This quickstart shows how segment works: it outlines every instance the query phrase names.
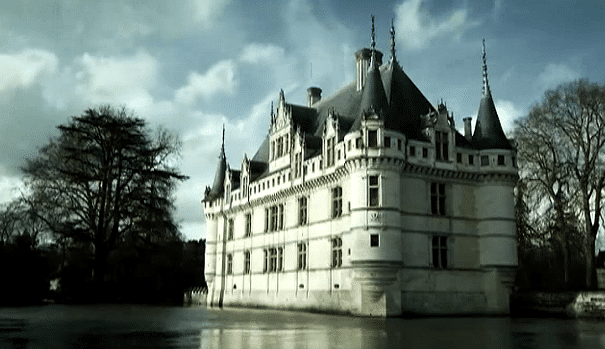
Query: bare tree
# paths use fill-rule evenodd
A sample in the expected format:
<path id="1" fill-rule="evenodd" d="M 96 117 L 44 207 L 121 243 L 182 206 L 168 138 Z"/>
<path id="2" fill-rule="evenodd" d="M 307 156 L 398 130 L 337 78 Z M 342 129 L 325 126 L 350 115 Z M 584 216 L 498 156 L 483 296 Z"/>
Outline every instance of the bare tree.
<path id="1" fill-rule="evenodd" d="M 73 117 L 68 124 L 57 126 L 62 133 L 41 149 L 37 158 L 29 161 L 22 169 L 25 175 L 25 182 L 31 195 L 26 198 L 29 205 L 54 233 L 62 238 L 81 243 L 89 243 L 93 251 L 93 271 L 96 282 L 104 280 L 109 252 L 125 240 L 142 240 L 170 238 L 178 236 L 178 228 L 172 217 L 173 207 L 173 193 L 176 182 L 186 179 L 173 165 L 173 159 L 178 154 L 180 143 L 177 137 L 163 129 L 159 129 L 155 137 L 151 137 L 144 120 L 135 117 L 124 109 L 105 106 L 95 109 L 87 109 L 82 116 Z"/>
<path id="2" fill-rule="evenodd" d="M 561 85 L 555 89 L 547 91 L 542 101 L 533 107 L 528 115 L 516 122 L 515 137 L 517 143 L 521 179 L 527 183 L 528 196 L 534 203 L 534 218 L 537 222 L 542 216 L 551 219 L 551 228 L 556 234 L 555 238 L 563 245 L 563 250 L 567 252 L 569 245 L 575 237 L 574 231 L 579 230 L 582 234 L 586 267 L 585 282 L 588 288 L 596 287 L 595 252 L 595 242 L 602 214 L 602 195 L 605 184 L 605 87 L 585 80 L 579 80 Z M 563 257 L 568 258 L 568 251 Z"/>

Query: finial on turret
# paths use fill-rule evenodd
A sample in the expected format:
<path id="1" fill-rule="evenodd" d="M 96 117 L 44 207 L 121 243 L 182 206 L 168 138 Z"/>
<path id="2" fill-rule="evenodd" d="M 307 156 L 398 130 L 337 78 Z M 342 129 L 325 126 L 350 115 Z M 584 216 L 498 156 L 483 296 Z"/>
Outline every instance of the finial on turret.
<path id="1" fill-rule="evenodd" d="M 395 31 L 393 18 L 392 17 L 391 24 L 390 34 L 391 36 L 391 58 L 392 62 L 395 62 L 396 61 L 395 40 Z"/>
<path id="2" fill-rule="evenodd" d="M 482 69 L 483 79 L 483 83 L 482 94 L 484 95 L 490 92 L 489 88 L 488 79 L 487 67 L 486 60 L 485 39 L 483 39 L 482 46 L 482 58 L 483 62 Z"/>
<path id="3" fill-rule="evenodd" d="M 371 56 L 370 67 L 373 68 L 376 63 L 376 51 L 375 32 L 375 27 L 374 22 L 375 18 L 374 15 L 371 15 L 372 28 L 371 29 Z"/>
<path id="4" fill-rule="evenodd" d="M 375 26 L 374 22 L 375 20 L 375 16 L 373 15 L 371 15 L 371 20 L 372 24 L 371 31 L 371 47 L 372 51 L 374 51 L 376 46 L 375 39 Z"/>
<path id="5" fill-rule="evenodd" d="M 224 152 L 226 151 L 224 151 L 225 139 L 225 126 L 223 123 L 222 138 L 221 152 L 220 156 L 224 156 Z"/>

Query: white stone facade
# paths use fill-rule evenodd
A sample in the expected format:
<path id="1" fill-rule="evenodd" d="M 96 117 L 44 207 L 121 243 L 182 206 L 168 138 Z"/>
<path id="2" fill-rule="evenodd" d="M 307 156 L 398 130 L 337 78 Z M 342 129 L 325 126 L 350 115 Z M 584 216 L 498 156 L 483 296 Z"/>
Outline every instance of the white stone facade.
<path id="1" fill-rule="evenodd" d="M 375 100 L 369 109 L 361 102 L 358 114 L 346 115 L 337 102 L 345 95 L 361 99 L 365 86 L 372 83 L 371 71 L 364 82 L 357 81 L 323 101 L 315 95 L 307 107 L 288 105 L 282 92 L 276 112 L 271 111 L 271 128 L 265 141 L 253 159 L 244 158 L 240 171 L 228 169 L 223 153 L 213 188 L 207 189 L 203 207 L 207 222 L 206 271 L 209 306 L 265 307 L 341 313 L 365 316 L 396 316 L 408 314 L 508 314 L 508 301 L 517 262 L 513 190 L 517 176 L 514 149 L 508 145 L 497 148 L 475 146 L 471 135 L 462 136 L 455 129 L 450 113 L 443 104 L 418 117 L 419 130 L 416 134 L 403 127 L 393 127 L 393 120 L 398 120 L 394 90 L 408 82 L 393 82 L 400 69 L 394 58 L 380 69 L 381 84 L 387 91 L 383 109 L 377 109 Z M 362 63 L 372 71 L 377 63 Z M 481 108 L 477 120 L 485 120 Z"/>

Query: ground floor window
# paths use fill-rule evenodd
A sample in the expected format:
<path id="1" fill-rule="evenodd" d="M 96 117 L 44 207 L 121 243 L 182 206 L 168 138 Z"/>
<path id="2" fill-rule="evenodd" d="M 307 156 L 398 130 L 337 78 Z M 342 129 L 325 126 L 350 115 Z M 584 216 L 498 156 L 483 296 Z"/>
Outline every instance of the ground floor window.
<path id="1" fill-rule="evenodd" d="M 278 248 L 272 247 L 274 248 L 269 248 L 264 250 L 264 265 L 263 272 L 274 272 L 283 271 L 283 247 L 276 247 Z"/>
<path id="2" fill-rule="evenodd" d="M 229 274 L 233 274 L 233 256 L 232 254 L 228 254 L 227 256 L 226 265 L 226 273 Z"/>
<path id="3" fill-rule="evenodd" d="M 332 239 L 332 266 L 333 268 L 337 268 L 342 266 L 342 239 L 338 237 Z"/>
<path id="4" fill-rule="evenodd" d="M 250 274 L 251 270 L 250 266 L 251 264 L 251 252 L 249 251 L 245 251 L 244 254 L 244 273 L 246 274 Z"/>
<path id="5" fill-rule="evenodd" d="M 298 243 L 297 247 L 298 251 L 298 269 L 301 270 L 305 270 L 307 267 L 307 247 L 306 243 Z"/>
<path id="6" fill-rule="evenodd" d="M 448 251 L 447 236 L 432 236 L 432 261 L 433 267 L 438 268 L 447 268 L 448 264 Z"/>

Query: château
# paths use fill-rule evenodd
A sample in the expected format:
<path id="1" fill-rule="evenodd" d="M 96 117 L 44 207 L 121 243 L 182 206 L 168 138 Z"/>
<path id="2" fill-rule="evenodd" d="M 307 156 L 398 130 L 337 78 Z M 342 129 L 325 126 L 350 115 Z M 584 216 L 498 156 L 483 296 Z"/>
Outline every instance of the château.
<path id="1" fill-rule="evenodd" d="M 395 55 L 395 32 L 391 27 L 391 58 L 383 64 L 383 54 L 376 49 L 373 24 L 371 48 L 362 49 L 355 53 L 356 80 L 324 99 L 320 88 L 309 87 L 306 105 L 290 104 L 281 90 L 276 107 L 266 112 L 271 121 L 268 133 L 252 159 L 244 155 L 237 170 L 227 164 L 224 137 L 213 184 L 206 189 L 202 203 L 207 224 L 206 275 L 209 291 L 207 300 L 208 306 L 263 307 L 384 317 L 412 314 L 507 314 L 517 261 L 513 189 L 518 178 L 514 148 L 503 132 L 488 83 L 484 43 L 483 48 L 483 88 L 473 133 L 470 118 L 464 119 L 464 134 L 456 130 L 452 114 L 443 102 L 432 105 L 399 65 Z"/>

